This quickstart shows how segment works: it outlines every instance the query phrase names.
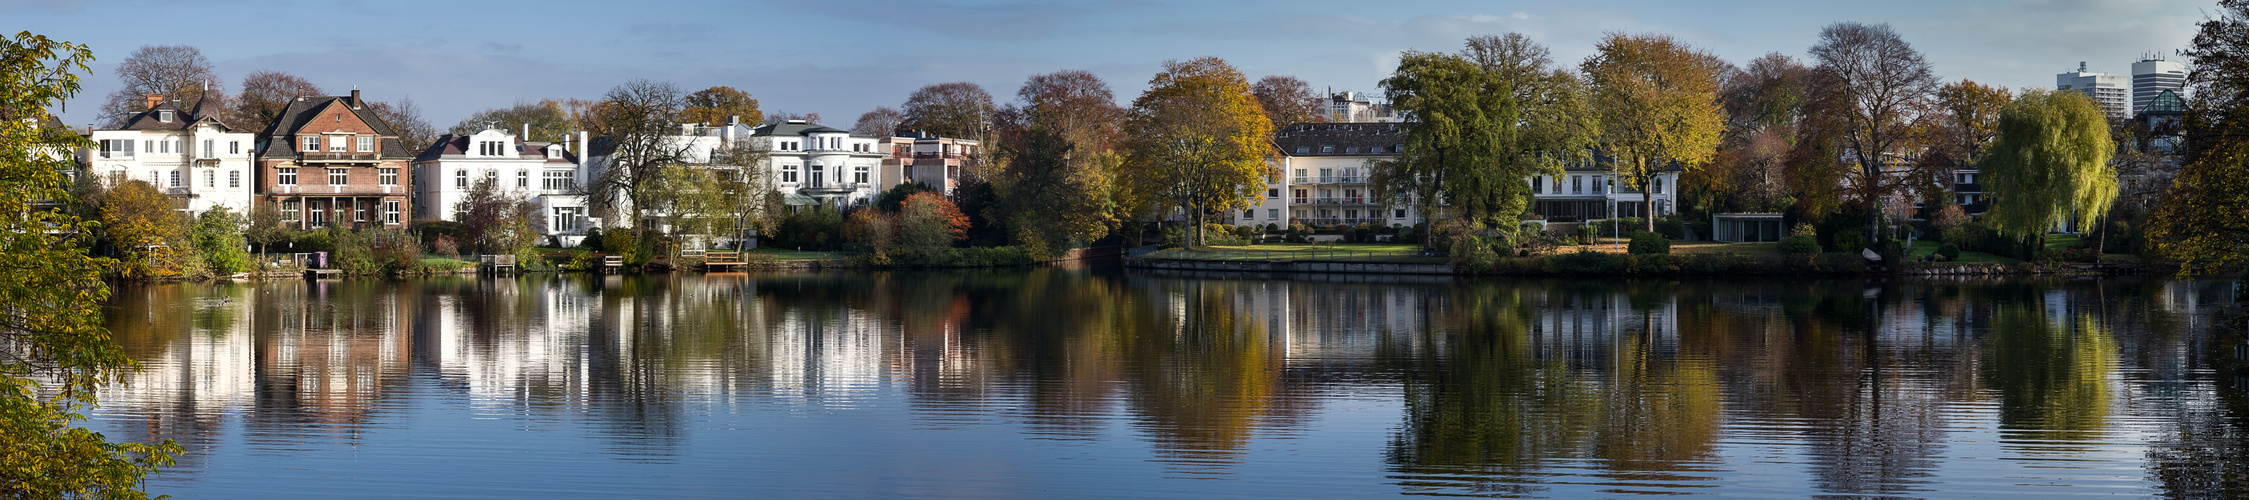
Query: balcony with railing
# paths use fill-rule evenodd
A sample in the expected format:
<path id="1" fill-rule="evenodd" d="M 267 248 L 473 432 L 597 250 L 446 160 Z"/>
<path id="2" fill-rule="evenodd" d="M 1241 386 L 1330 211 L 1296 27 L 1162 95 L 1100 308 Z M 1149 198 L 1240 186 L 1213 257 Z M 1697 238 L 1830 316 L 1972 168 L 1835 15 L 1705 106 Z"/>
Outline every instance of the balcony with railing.
<path id="1" fill-rule="evenodd" d="M 828 196 L 845 194 L 859 190 L 863 186 L 872 186 L 872 184 L 863 184 L 855 182 L 820 182 L 818 183 L 806 183 L 798 188 L 799 193 L 812 196 Z"/>
<path id="2" fill-rule="evenodd" d="M 380 160 L 379 153 L 371 152 L 302 152 L 300 156 L 299 162 L 309 164 L 316 163 L 371 163 Z"/>

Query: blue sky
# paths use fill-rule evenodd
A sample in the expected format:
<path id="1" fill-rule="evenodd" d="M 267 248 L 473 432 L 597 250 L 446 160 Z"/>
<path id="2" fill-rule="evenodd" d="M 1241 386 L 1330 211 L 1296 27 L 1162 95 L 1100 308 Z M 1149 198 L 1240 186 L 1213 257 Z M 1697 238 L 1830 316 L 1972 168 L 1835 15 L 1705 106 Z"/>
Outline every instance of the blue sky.
<path id="1" fill-rule="evenodd" d="M 1468 35 L 1521 32 L 1551 47 L 1558 61 L 1575 66 L 1605 31 L 1668 33 L 1738 64 L 1771 51 L 1803 58 L 1821 26 L 1840 21 L 1888 23 L 1928 57 L 1941 77 L 2023 87 L 2052 87 L 2055 75 L 2087 61 L 2093 71 L 2121 74 L 2145 51 L 2169 54 L 2190 42 L 2196 22 L 2216 11 L 2214 0 L 2103 0 L 1822 2 L 1806 1 L 1391 1 L 1387 2 L 1103 0 L 1072 1 L 882 0 L 700 2 L 671 0 L 507 2 L 119 0 L 0 0 L 7 31 L 25 30 L 92 46 L 98 60 L 83 92 L 63 115 L 68 124 L 89 124 L 102 96 L 118 87 L 114 65 L 141 45 L 193 45 L 213 60 L 229 91 L 252 70 L 272 69 L 304 76 L 336 94 L 358 87 L 372 100 L 411 96 L 441 129 L 478 110 L 549 97 L 596 98 L 610 87 L 637 77 L 674 82 L 689 90 L 724 84 L 752 92 L 766 111 L 819 112 L 829 124 L 848 125 L 859 114 L 880 105 L 896 106 L 922 84 L 973 81 L 1008 102 L 1026 76 L 1064 69 L 1086 69 L 1106 79 L 1124 103 L 1133 99 L 1164 60 L 1218 55 L 1254 77 L 1293 74 L 1320 88 L 1374 92 L 1403 50 L 1456 51 Z"/>

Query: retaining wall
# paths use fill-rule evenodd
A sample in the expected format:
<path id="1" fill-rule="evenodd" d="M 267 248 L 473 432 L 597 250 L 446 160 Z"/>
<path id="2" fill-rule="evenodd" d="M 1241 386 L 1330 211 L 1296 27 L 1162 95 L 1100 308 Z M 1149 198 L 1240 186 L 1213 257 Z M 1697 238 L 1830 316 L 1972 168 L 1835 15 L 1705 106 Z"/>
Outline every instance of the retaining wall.
<path id="1" fill-rule="evenodd" d="M 1125 262 L 1128 267 L 1168 270 L 1222 272 L 1267 273 L 1328 273 L 1450 275 L 1455 274 L 1451 266 L 1442 264 L 1419 264 L 1364 262 L 1298 261 L 1218 261 L 1127 258 Z"/>

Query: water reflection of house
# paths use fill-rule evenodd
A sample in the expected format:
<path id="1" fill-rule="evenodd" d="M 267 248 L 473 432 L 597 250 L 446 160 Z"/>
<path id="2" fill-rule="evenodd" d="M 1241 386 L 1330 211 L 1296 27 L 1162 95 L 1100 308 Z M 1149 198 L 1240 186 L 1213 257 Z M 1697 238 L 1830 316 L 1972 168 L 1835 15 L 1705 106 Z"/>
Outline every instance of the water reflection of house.
<path id="1" fill-rule="evenodd" d="M 174 438 L 192 450 L 181 459 L 191 468 L 202 459 L 196 452 L 200 444 L 215 439 L 224 427 L 223 416 L 235 414 L 253 404 L 256 388 L 256 327 L 252 306 L 261 297 L 253 287 L 226 286 L 158 285 L 117 287 L 112 299 L 117 311 L 136 312 L 146 316 L 110 317 L 113 337 L 141 367 L 119 374 L 119 383 L 106 386 L 100 397 L 104 411 L 139 417 L 139 425 L 120 425 L 117 439 L 142 443 Z"/>
<path id="2" fill-rule="evenodd" d="M 1621 290 L 1574 290 L 1564 287 L 1528 292 L 1525 302 L 1536 311 L 1530 334 L 1542 359 L 1564 359 L 1599 363 L 1613 352 L 1621 336 L 1634 335 L 1646 339 L 1651 354 L 1669 357 L 1676 355 L 1678 337 L 1677 322 L 1678 308 L 1677 295 L 1672 293 L 1651 294 L 1647 297 L 1634 297 Z"/>
<path id="3" fill-rule="evenodd" d="M 393 293 L 387 293 L 379 282 L 321 282 L 268 284 L 264 289 L 273 299 L 257 302 L 262 334 L 259 339 L 259 404 L 282 413 L 294 413 L 307 420 L 330 425 L 356 425 L 373 408 L 387 385 L 403 379 L 409 366 L 412 343 L 407 335 L 412 306 Z"/>

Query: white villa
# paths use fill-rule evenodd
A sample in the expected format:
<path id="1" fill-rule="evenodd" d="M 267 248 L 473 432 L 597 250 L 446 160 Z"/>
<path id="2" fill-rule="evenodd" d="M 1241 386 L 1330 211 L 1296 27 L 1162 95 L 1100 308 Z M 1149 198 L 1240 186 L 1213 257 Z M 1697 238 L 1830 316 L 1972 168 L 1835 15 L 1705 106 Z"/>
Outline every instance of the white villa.
<path id="1" fill-rule="evenodd" d="M 112 187 L 129 180 L 143 180 L 174 199 L 174 208 L 194 215 L 222 206 L 239 215 L 247 215 L 252 207 L 254 134 L 238 130 L 217 118 L 217 104 L 208 99 L 198 102 L 192 110 L 182 109 L 177 101 L 165 101 L 161 95 L 148 95 L 146 109 L 129 117 L 124 128 L 91 130 L 87 135 L 97 146 L 79 153 L 90 174 L 100 176 Z"/>
<path id="2" fill-rule="evenodd" d="M 583 239 L 588 213 L 585 197 L 579 192 L 583 171 L 576 155 L 562 143 L 526 142 L 516 135 L 498 129 L 488 129 L 471 135 L 459 136 L 449 134 L 442 136 L 414 160 L 415 220 L 455 220 L 455 208 L 481 179 L 489 179 L 503 192 L 527 198 L 545 213 L 544 234 L 557 245 L 576 245 Z M 583 144 L 585 134 L 581 132 L 578 141 Z"/>

